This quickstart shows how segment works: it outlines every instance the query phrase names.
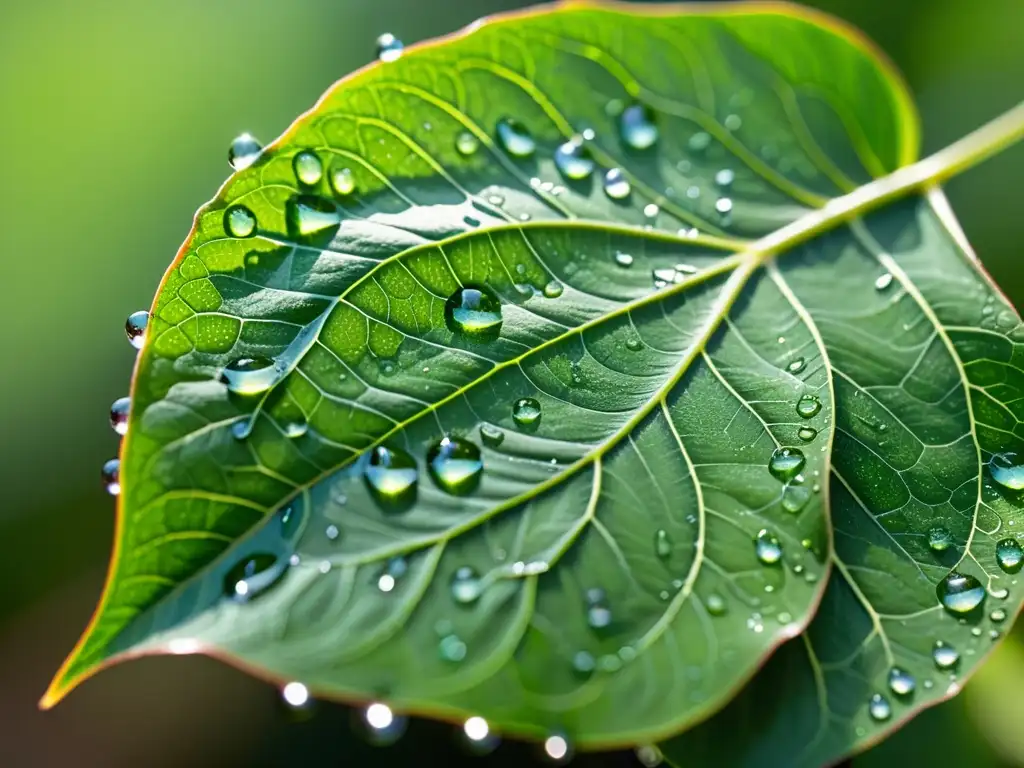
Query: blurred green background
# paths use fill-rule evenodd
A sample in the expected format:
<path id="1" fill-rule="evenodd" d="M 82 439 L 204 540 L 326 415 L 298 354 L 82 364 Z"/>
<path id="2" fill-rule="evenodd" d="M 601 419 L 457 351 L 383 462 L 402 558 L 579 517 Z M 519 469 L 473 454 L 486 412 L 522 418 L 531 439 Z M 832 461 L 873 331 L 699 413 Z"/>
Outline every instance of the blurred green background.
<path id="1" fill-rule="evenodd" d="M 40 0 L 0 3 L 0 139 L 5 149 L 0 172 L 0 343 L 6 363 L 0 385 L 3 419 L 0 476 L 9 493 L 0 515 L 0 766 L 148 766 L 448 765 L 464 754 L 451 728 L 414 722 L 411 734 L 389 749 L 370 747 L 346 708 L 324 705 L 300 723 L 284 710 L 274 689 L 207 659 L 148 659 L 115 668 L 84 685 L 51 713 L 38 713 L 35 702 L 88 619 L 101 587 L 113 531 L 113 501 L 100 489 L 99 466 L 118 449 L 106 415 L 111 400 L 126 393 L 134 355 L 121 330 L 127 313 L 148 306 L 162 274 L 188 230 L 193 212 L 227 176 L 226 151 L 229 140 L 244 129 L 270 141 L 339 77 L 369 61 L 377 34 L 389 30 L 408 43 L 446 33 L 490 12 L 523 4 L 510 0 Z M 1024 5 L 1018 0 L 818 0 L 810 4 L 854 22 L 880 43 L 906 75 L 923 114 L 925 152 L 934 151 L 1024 98 Z M 1024 633 L 1019 627 L 957 700 L 922 715 L 893 739 L 856 760 L 855 765 L 1024 766 Z M 1020 202 L 1024 197 L 1024 145 L 952 181 L 947 192 L 981 258 L 1016 306 L 1024 295 Z M 464 758 L 473 765 L 529 765 L 537 752 L 523 745 L 504 745 L 488 758 Z M 576 760 L 590 766 L 636 766 L 629 754 Z"/>

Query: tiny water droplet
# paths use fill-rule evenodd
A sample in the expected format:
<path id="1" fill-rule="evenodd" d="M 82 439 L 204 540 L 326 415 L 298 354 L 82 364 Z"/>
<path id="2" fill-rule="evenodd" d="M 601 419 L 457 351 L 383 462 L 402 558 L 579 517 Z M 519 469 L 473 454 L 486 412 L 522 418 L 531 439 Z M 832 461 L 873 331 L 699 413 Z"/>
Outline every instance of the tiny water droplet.
<path id="1" fill-rule="evenodd" d="M 982 584 L 973 576 L 952 571 L 936 586 L 936 593 L 940 602 L 947 611 L 955 615 L 963 615 L 968 614 L 980 606 L 986 597 L 986 591 Z"/>
<path id="2" fill-rule="evenodd" d="M 704 604 L 709 614 L 713 616 L 721 616 L 725 614 L 727 610 L 727 605 L 723 597 L 717 594 L 712 593 L 704 600 Z"/>
<path id="3" fill-rule="evenodd" d="M 311 195 L 297 195 L 288 199 L 285 204 L 285 214 L 287 230 L 290 236 L 300 241 L 322 235 L 339 226 L 341 222 L 341 214 L 334 203 L 323 198 Z"/>
<path id="4" fill-rule="evenodd" d="M 666 559 L 670 557 L 672 553 L 672 541 L 667 531 L 663 529 L 657 529 L 655 536 L 655 551 L 657 556 L 662 559 Z"/>
<path id="5" fill-rule="evenodd" d="M 573 656 L 572 665 L 574 672 L 581 676 L 586 677 L 593 673 L 596 668 L 596 661 L 593 655 L 586 651 L 579 651 Z"/>
<path id="6" fill-rule="evenodd" d="M 262 393 L 269 389 L 276 381 L 278 372 L 272 360 L 262 357 L 240 358 L 229 363 L 222 371 L 220 379 L 227 387 L 229 391 L 242 396 L 248 396 Z"/>
<path id="7" fill-rule="evenodd" d="M 293 159 L 293 169 L 296 176 L 300 183 L 307 186 L 314 186 L 318 184 L 322 178 L 323 174 L 323 165 L 318 155 L 314 152 L 310 150 L 302 150 L 295 155 Z"/>
<path id="8" fill-rule="evenodd" d="M 639 351 L 642 347 L 642 342 L 638 338 L 630 336 L 626 341 L 626 347 L 631 351 Z"/>
<path id="9" fill-rule="evenodd" d="M 253 213 L 246 207 L 242 205 L 233 205 L 226 209 L 224 216 L 224 227 L 226 232 L 231 236 L 237 238 L 247 238 L 251 236 L 255 233 L 257 221 Z"/>
<path id="10" fill-rule="evenodd" d="M 798 448 L 777 448 L 769 459 L 768 469 L 773 476 L 784 482 L 790 481 L 797 477 L 806 464 L 805 455 Z"/>
<path id="11" fill-rule="evenodd" d="M 125 329 L 127 337 L 132 346 L 137 349 L 141 349 L 144 343 L 146 331 L 150 317 L 148 312 L 144 310 L 140 310 L 132 313 L 128 317 L 125 324 Z"/>
<path id="12" fill-rule="evenodd" d="M 996 623 L 1000 623 L 1006 620 L 1007 615 L 1005 610 L 997 608 L 997 609 L 992 610 L 989 616 L 990 620 Z"/>
<path id="13" fill-rule="evenodd" d="M 452 495 L 465 495 L 473 492 L 479 485 L 483 470 L 480 449 L 470 441 L 454 436 L 446 436 L 429 449 L 426 458 L 430 475 L 439 488 Z"/>
<path id="14" fill-rule="evenodd" d="M 333 541 L 338 539 L 340 535 L 339 529 L 335 524 L 331 524 L 326 527 L 325 532 L 326 537 L 330 540 Z"/>
<path id="15" fill-rule="evenodd" d="M 354 174 L 349 167 L 336 167 L 331 170 L 330 179 L 331 187 L 335 194 L 342 197 L 348 196 L 354 192 L 356 186 Z"/>
<path id="16" fill-rule="evenodd" d="M 879 291 L 883 291 L 891 285 L 893 280 L 893 275 L 890 273 L 885 273 L 877 278 L 874 284 L 875 289 Z"/>
<path id="17" fill-rule="evenodd" d="M 418 476 L 416 461 L 407 453 L 399 449 L 377 446 L 371 452 L 364 473 L 364 477 L 370 491 L 377 501 L 386 504 L 405 504 L 415 495 Z"/>
<path id="18" fill-rule="evenodd" d="M 889 672 L 888 683 L 890 689 L 896 696 L 908 696 L 912 694 L 916 687 L 916 682 L 914 677 L 909 673 L 897 667 L 893 667 Z"/>
<path id="19" fill-rule="evenodd" d="M 484 424 L 479 427 L 481 439 L 485 446 L 492 448 L 496 448 L 501 445 L 505 437 L 505 433 L 500 429 L 489 424 Z"/>
<path id="20" fill-rule="evenodd" d="M 655 745 L 644 745 L 636 748 L 635 752 L 637 759 L 644 768 L 656 768 L 664 763 L 664 758 L 660 750 Z"/>
<path id="21" fill-rule="evenodd" d="M 377 702 L 369 705 L 365 711 L 364 716 L 366 723 L 375 731 L 385 731 L 391 728 L 395 723 L 395 718 L 391 709 L 385 704 Z"/>
<path id="22" fill-rule="evenodd" d="M 792 374 L 797 374 L 804 370 L 806 363 L 805 359 L 802 357 L 798 357 L 787 364 L 787 371 Z"/>
<path id="23" fill-rule="evenodd" d="M 393 591 L 398 581 L 408 571 L 408 563 L 404 557 L 399 556 L 389 559 L 383 573 L 378 577 L 377 586 L 380 591 L 386 593 Z"/>
<path id="24" fill-rule="evenodd" d="M 725 188 L 731 186 L 735 178 L 735 173 L 730 169 L 725 168 L 718 171 L 715 176 L 715 183 L 720 187 Z"/>
<path id="25" fill-rule="evenodd" d="M 810 442 L 814 440 L 818 434 L 816 429 L 804 426 L 798 429 L 797 436 L 804 442 Z"/>
<path id="26" fill-rule="evenodd" d="M 501 303 L 497 296 L 487 288 L 467 286 L 459 289 L 447 300 L 444 310 L 446 325 L 453 333 L 462 334 L 475 340 L 488 341 L 498 337 L 503 320 Z"/>
<path id="27" fill-rule="evenodd" d="M 555 150 L 554 157 L 555 164 L 561 174 L 567 179 L 576 181 L 585 179 L 590 176 L 594 169 L 595 165 L 589 149 L 585 146 L 581 138 L 577 137 L 563 143 Z"/>
<path id="28" fill-rule="evenodd" d="M 724 124 L 725 128 L 730 131 L 737 131 L 742 125 L 742 120 L 740 116 L 735 114 L 730 114 L 725 117 Z"/>
<path id="29" fill-rule="evenodd" d="M 486 740 L 490 731 L 488 723 L 484 718 L 477 716 L 471 716 L 465 722 L 463 728 L 465 734 L 468 739 L 473 742 L 480 742 Z"/>
<path id="30" fill-rule="evenodd" d="M 1024 548 L 1018 540 L 1011 538 L 1005 538 L 996 543 L 996 555 L 997 563 L 1003 571 L 1010 573 L 1017 573 L 1024 565 Z"/>
<path id="31" fill-rule="evenodd" d="M 777 537 L 766 529 L 763 529 L 759 531 L 754 540 L 756 556 L 761 563 L 768 565 L 773 565 L 779 563 L 783 554 L 782 546 Z"/>
<path id="32" fill-rule="evenodd" d="M 467 653 L 467 647 L 465 642 L 455 634 L 450 634 L 441 639 L 438 646 L 440 656 L 443 660 L 455 663 L 462 661 L 465 657 Z"/>
<path id="33" fill-rule="evenodd" d="M 882 722 L 886 721 L 891 717 L 892 711 L 891 706 L 888 700 L 880 694 L 875 694 L 870 698 L 868 708 L 871 718 L 877 722 Z"/>
<path id="34" fill-rule="evenodd" d="M 383 62 L 392 62 L 400 57 L 404 49 L 404 44 L 391 33 L 384 33 L 379 36 L 376 41 L 376 55 L 378 59 Z"/>
<path id="35" fill-rule="evenodd" d="M 543 294 L 546 298 L 553 299 L 560 297 L 565 289 L 560 282 L 553 280 L 544 285 Z"/>
<path id="36" fill-rule="evenodd" d="M 953 669 L 958 665 L 960 658 L 959 654 L 955 649 L 941 641 L 937 641 L 933 646 L 932 655 L 933 661 L 937 669 L 943 671 Z"/>
<path id="37" fill-rule="evenodd" d="M 549 758 L 556 761 L 561 761 L 567 758 L 569 754 L 569 746 L 568 742 L 564 736 L 555 734 L 548 737 L 544 743 L 544 751 Z"/>
<path id="38" fill-rule="evenodd" d="M 456 602 L 465 605 L 475 602 L 480 596 L 483 590 L 483 584 L 476 571 L 471 566 L 461 566 L 454 574 L 451 585 L 451 593 Z"/>
<path id="39" fill-rule="evenodd" d="M 464 156 L 470 156 L 476 153 L 480 145 L 480 141 L 476 135 L 468 131 L 462 131 L 457 135 L 455 145 L 458 152 Z"/>
<path id="40" fill-rule="evenodd" d="M 947 550 L 953 543 L 953 538 L 951 533 L 946 529 L 939 526 L 929 528 L 928 535 L 928 542 L 930 549 L 936 552 L 941 552 Z"/>
<path id="41" fill-rule="evenodd" d="M 617 265 L 626 268 L 630 267 L 634 261 L 632 254 L 617 251 L 614 258 Z"/>
<path id="42" fill-rule="evenodd" d="M 822 406 L 819 398 L 815 395 L 807 394 L 800 397 L 797 403 L 796 408 L 798 415 L 804 418 L 811 418 L 817 415 L 820 411 Z"/>
<path id="43" fill-rule="evenodd" d="M 715 207 L 717 212 L 723 215 L 730 213 L 733 208 L 733 201 L 729 198 L 723 197 L 716 200 Z"/>
<path id="44" fill-rule="evenodd" d="M 252 165 L 259 156 L 263 148 L 257 139 L 248 133 L 243 133 L 232 141 L 228 153 L 229 165 L 236 171 L 240 171 Z"/>
<path id="45" fill-rule="evenodd" d="M 257 553 L 244 558 L 227 572 L 223 581 L 223 591 L 226 596 L 240 602 L 245 602 L 264 592 L 277 583 L 287 569 L 287 565 L 280 562 L 277 556 L 269 553 Z"/>
<path id="46" fill-rule="evenodd" d="M 707 132 L 699 132 L 692 135 L 688 141 L 688 146 L 691 151 L 698 153 L 702 152 L 710 146 L 712 138 Z"/>
<path id="47" fill-rule="evenodd" d="M 623 200 L 629 197 L 631 193 L 631 185 L 629 181 L 622 170 L 618 168 L 611 168 L 605 173 L 603 187 L 606 194 L 610 199 L 617 200 Z"/>
<path id="48" fill-rule="evenodd" d="M 1024 465 L 1018 459 L 1016 453 L 1008 452 L 993 455 L 988 463 L 989 472 L 994 481 L 1005 488 L 1016 491 L 1024 489 Z"/>
<path id="49" fill-rule="evenodd" d="M 105 489 L 110 495 L 117 496 L 120 494 L 121 490 L 119 475 L 120 462 L 118 458 L 113 458 L 104 463 L 101 473 Z"/>
<path id="50" fill-rule="evenodd" d="M 536 151 L 536 143 L 526 126 L 514 118 L 501 118 L 496 125 L 496 136 L 501 147 L 510 155 L 517 158 L 528 158 Z"/>
<path id="51" fill-rule="evenodd" d="M 781 503 L 784 510 L 793 514 L 800 512 L 806 505 L 810 499 L 811 493 L 806 487 L 797 485 L 790 484 L 785 487 L 782 495 L 782 499 Z"/>
<path id="52" fill-rule="evenodd" d="M 659 132 L 655 120 L 655 113 L 649 106 L 639 103 L 634 103 L 624 108 L 619 117 L 619 130 L 622 141 L 629 147 L 635 150 L 645 150 L 655 145 L 659 137 Z"/>
<path id="53" fill-rule="evenodd" d="M 521 398 L 514 403 L 512 411 L 513 420 L 518 427 L 525 431 L 534 431 L 539 426 L 541 417 L 541 408 L 540 404 L 536 399 L 530 398 Z"/>
<path id="54" fill-rule="evenodd" d="M 285 436 L 292 439 L 296 439 L 305 435 L 308 431 L 308 422 L 303 419 L 292 420 L 285 423 L 283 429 Z"/>
<path id="55" fill-rule="evenodd" d="M 128 418 L 130 406 L 130 397 L 121 397 L 114 401 L 110 409 L 109 418 L 111 426 L 118 435 L 123 435 L 127 432 L 128 424 Z"/>
<path id="56" fill-rule="evenodd" d="M 659 214 L 660 210 L 659 206 L 654 203 L 650 203 L 645 206 L 643 210 L 643 214 L 646 218 L 650 219 L 654 219 Z"/>
<path id="57" fill-rule="evenodd" d="M 296 681 L 288 682 L 282 689 L 281 694 L 282 698 L 287 705 L 294 709 L 300 709 L 307 706 L 311 701 L 308 689 L 304 684 Z"/>

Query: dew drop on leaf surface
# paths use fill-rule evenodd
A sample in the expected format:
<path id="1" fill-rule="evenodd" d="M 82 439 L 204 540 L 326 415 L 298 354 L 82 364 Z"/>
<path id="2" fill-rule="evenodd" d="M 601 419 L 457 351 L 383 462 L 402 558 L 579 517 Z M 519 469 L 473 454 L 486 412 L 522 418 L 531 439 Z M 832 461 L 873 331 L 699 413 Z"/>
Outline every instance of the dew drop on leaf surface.
<path id="1" fill-rule="evenodd" d="M 285 204 L 285 214 L 286 224 L 289 235 L 297 240 L 301 241 L 323 235 L 341 224 L 341 215 L 335 204 L 328 200 L 312 195 L 297 195 L 288 199 Z"/>
<path id="2" fill-rule="evenodd" d="M 942 671 L 953 669 L 958 665 L 960 658 L 959 653 L 951 646 L 941 641 L 937 641 L 933 647 L 932 654 L 932 658 L 936 668 Z"/>
<path id="3" fill-rule="evenodd" d="M 672 542 L 668 532 L 664 529 L 657 529 L 655 536 L 655 554 L 661 559 L 666 559 L 670 557 L 672 553 Z"/>
<path id="4" fill-rule="evenodd" d="M 252 165 L 259 156 L 263 148 L 259 141 L 249 133 L 242 133 L 232 141 L 228 153 L 229 165 L 236 171 L 240 171 Z"/>
<path id="5" fill-rule="evenodd" d="M 953 543 L 953 539 L 951 533 L 946 529 L 937 525 L 928 530 L 928 544 L 931 550 L 938 552 L 946 551 Z"/>
<path id="6" fill-rule="evenodd" d="M 804 418 L 812 418 L 820 412 L 821 408 L 821 400 L 815 395 L 808 394 L 800 397 L 797 403 L 796 408 L 798 415 Z"/>
<path id="7" fill-rule="evenodd" d="M 514 118 L 501 118 L 496 125 L 496 134 L 499 145 L 511 156 L 517 158 L 528 158 L 536 151 L 536 143 L 528 129 L 519 121 Z"/>
<path id="8" fill-rule="evenodd" d="M 479 448 L 470 441 L 452 436 L 445 436 L 429 449 L 427 456 L 427 463 L 430 474 L 436 485 L 442 490 L 453 495 L 466 495 L 476 490 L 482 476 L 483 466 Z"/>
<path id="9" fill-rule="evenodd" d="M 955 571 L 951 571 L 936 587 L 936 593 L 941 603 L 947 611 L 955 615 L 965 615 L 979 607 L 984 601 L 986 594 L 985 589 L 978 579 L 973 576 Z"/>
<path id="10" fill-rule="evenodd" d="M 613 200 L 623 200 L 629 197 L 632 190 L 630 182 L 620 168 L 611 168 L 604 175 L 603 187 L 606 195 Z"/>
<path id="11" fill-rule="evenodd" d="M 341 197 L 347 196 L 351 194 L 355 191 L 355 178 L 353 173 L 350 168 L 343 166 L 332 168 L 330 175 L 330 181 L 331 187 L 335 194 Z"/>
<path id="12" fill-rule="evenodd" d="M 257 221 L 253 213 L 246 207 L 242 205 L 233 205 L 226 209 L 224 216 L 224 227 L 226 232 L 231 236 L 237 238 L 247 238 L 253 235 L 255 232 Z"/>
<path id="13" fill-rule="evenodd" d="M 1024 465 L 1019 460 L 1015 453 L 1009 452 L 992 455 L 988 463 L 989 472 L 993 480 L 1000 485 L 1011 490 L 1024 490 Z"/>
<path id="14" fill-rule="evenodd" d="M 869 701 L 868 710 L 871 718 L 877 722 L 883 722 L 887 720 L 891 717 L 892 711 L 890 703 L 885 697 L 880 694 L 873 694 Z"/>
<path id="15" fill-rule="evenodd" d="M 101 474 L 105 489 L 111 495 L 116 496 L 120 494 L 121 490 L 119 476 L 120 460 L 114 457 L 103 464 Z"/>
<path id="16" fill-rule="evenodd" d="M 1008 573 L 1017 573 L 1024 565 L 1024 548 L 1018 540 L 1011 538 L 1005 538 L 996 543 L 996 556 L 997 562 L 1001 569 Z"/>
<path id="17" fill-rule="evenodd" d="M 909 673 L 897 667 L 894 667 L 889 671 L 888 682 L 890 690 L 897 696 L 908 696 L 914 692 L 916 686 L 916 682 L 913 676 Z"/>
<path id="18" fill-rule="evenodd" d="M 471 566 L 462 566 L 455 572 L 451 586 L 451 593 L 456 602 L 466 605 L 473 603 L 478 599 L 482 591 L 482 583 L 476 571 Z"/>
<path id="19" fill-rule="evenodd" d="M 130 397 L 121 397 L 114 401 L 110 409 L 109 419 L 112 427 L 118 435 L 123 435 L 127 432 L 128 424 L 128 418 L 130 406 Z"/>
<path id="20" fill-rule="evenodd" d="M 777 537 L 772 533 L 766 529 L 761 529 L 754 538 L 755 552 L 758 560 L 762 563 L 768 565 L 774 565 L 780 562 L 783 554 L 782 546 Z"/>
<path id="21" fill-rule="evenodd" d="M 502 323 L 501 301 L 488 289 L 483 287 L 464 287 L 455 291 L 447 301 L 444 310 L 446 325 L 453 333 L 460 334 L 475 340 L 492 340 L 499 335 Z"/>
<path id="22" fill-rule="evenodd" d="M 299 182 L 304 185 L 309 186 L 314 186 L 318 184 L 322 178 L 323 174 L 323 165 L 319 157 L 315 152 L 308 150 L 304 150 L 297 153 L 293 159 L 293 170 Z"/>
<path id="23" fill-rule="evenodd" d="M 245 396 L 259 394 L 266 391 L 275 383 L 278 373 L 273 361 L 268 358 L 260 357 L 240 358 L 229 363 L 222 371 L 220 379 L 230 391 L 236 394 Z"/>
<path id="24" fill-rule="evenodd" d="M 415 460 L 407 453 L 400 449 L 377 446 L 371 452 L 364 471 L 364 477 L 371 493 L 378 502 L 389 504 L 407 502 L 415 493 L 418 477 L 418 471 Z"/>
<path id="25" fill-rule="evenodd" d="M 588 148 L 583 144 L 582 139 L 577 137 L 561 144 L 554 153 L 554 161 L 560 173 L 567 179 L 571 181 L 577 181 L 585 179 L 590 176 L 596 166 Z"/>
<path id="26" fill-rule="evenodd" d="M 654 146 L 659 137 L 659 133 L 653 110 L 645 104 L 635 103 L 626 107 L 620 115 L 619 124 L 620 135 L 624 143 L 630 148 L 636 150 L 644 150 Z"/>
<path id="27" fill-rule="evenodd" d="M 505 433 L 500 429 L 489 424 L 482 424 L 479 429 L 481 439 L 484 445 L 491 448 L 497 448 L 504 441 Z"/>
<path id="28" fill-rule="evenodd" d="M 799 474 L 806 464 L 805 455 L 797 448 L 777 448 L 770 457 L 768 468 L 771 474 L 778 479 L 784 482 L 794 479 Z"/>
<path id="29" fill-rule="evenodd" d="M 476 135 L 468 131 L 462 131 L 457 136 L 455 142 L 456 149 L 462 156 L 469 156 L 475 154 L 481 144 Z"/>
<path id="30" fill-rule="evenodd" d="M 223 590 L 225 595 L 237 601 L 247 601 L 264 592 L 276 583 L 285 572 L 286 566 L 281 564 L 277 556 L 269 553 L 257 553 L 244 558 L 231 568 L 224 577 Z"/>
<path id="31" fill-rule="evenodd" d="M 400 57 L 404 49 L 404 44 L 391 33 L 384 33 L 379 36 L 376 41 L 376 55 L 378 59 L 383 62 L 390 62 L 394 61 Z"/>
<path id="32" fill-rule="evenodd" d="M 143 309 L 132 313 L 128 317 L 125 324 L 125 329 L 127 337 L 132 346 L 140 350 L 145 340 L 145 334 L 149 321 L 149 313 Z"/>
<path id="33" fill-rule="evenodd" d="M 513 420 L 518 427 L 525 431 L 532 431 L 539 427 L 541 416 L 541 407 L 539 402 L 533 398 L 521 398 L 514 403 L 512 411 Z"/>

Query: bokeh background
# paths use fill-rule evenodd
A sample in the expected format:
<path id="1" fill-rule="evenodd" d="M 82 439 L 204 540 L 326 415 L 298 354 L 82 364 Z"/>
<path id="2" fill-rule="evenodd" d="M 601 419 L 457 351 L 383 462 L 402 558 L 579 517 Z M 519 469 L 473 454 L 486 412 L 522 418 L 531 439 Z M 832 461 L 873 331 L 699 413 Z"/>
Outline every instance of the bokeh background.
<path id="1" fill-rule="evenodd" d="M 524 745 L 504 745 L 487 758 L 468 757 L 450 727 L 415 722 L 395 747 L 372 747 L 345 707 L 322 705 L 299 718 L 285 710 L 274 688 L 202 658 L 147 659 L 115 668 L 88 682 L 49 714 L 36 711 L 36 700 L 87 620 L 100 590 L 113 531 L 113 501 L 100 489 L 99 466 L 118 449 L 106 415 L 111 400 L 126 393 L 134 354 L 121 331 L 126 314 L 149 305 L 159 279 L 190 227 L 192 214 L 227 177 L 227 142 L 244 129 L 270 141 L 336 79 L 370 60 L 377 34 L 390 30 L 407 43 L 449 32 L 488 13 L 524 4 L 508 0 L 36 0 L 0 3 L 0 393 L 0 485 L 7 495 L 0 505 L 0 763 L 7 768 L 46 766 L 102 767 L 410 765 L 533 765 L 537 751 Z M 809 3 L 858 24 L 888 52 L 905 74 L 922 110 L 925 152 L 935 151 L 1024 98 L 1024 6 L 1017 0 L 813 0 Z M 855 766 L 1024 766 L 1024 633 L 1019 626 L 957 700 L 922 715 L 890 741 L 854 760 Z M 1024 145 L 950 182 L 948 194 L 981 258 L 1016 306 L 1024 296 L 1022 201 L 1024 197 Z M 583 766 L 633 766 L 633 756 L 622 754 L 575 760 Z"/>

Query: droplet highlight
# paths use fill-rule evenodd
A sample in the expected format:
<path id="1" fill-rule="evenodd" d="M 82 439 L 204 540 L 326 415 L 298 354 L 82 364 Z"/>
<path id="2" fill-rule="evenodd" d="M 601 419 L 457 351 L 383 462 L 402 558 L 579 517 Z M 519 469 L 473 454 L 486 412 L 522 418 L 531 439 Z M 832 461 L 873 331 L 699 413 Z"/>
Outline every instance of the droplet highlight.
<path id="1" fill-rule="evenodd" d="M 456 570 L 451 585 L 451 593 L 456 602 L 465 605 L 475 602 L 480 596 L 483 590 L 483 584 L 477 572 L 471 566 L 463 566 Z"/>
<path id="2" fill-rule="evenodd" d="M 391 33 L 384 33 L 379 36 L 376 41 L 376 53 L 377 59 L 383 62 L 392 62 L 400 57 L 404 49 L 404 44 Z"/>
<path id="3" fill-rule="evenodd" d="M 224 226 L 226 233 L 235 238 L 246 238 L 250 237 L 255 233 L 257 221 L 253 213 L 246 207 L 242 205 L 233 205 L 226 209 L 224 216 Z"/>
<path id="4" fill-rule="evenodd" d="M 342 218 L 337 206 L 329 200 L 314 195 L 297 195 L 288 199 L 285 204 L 285 215 L 288 234 L 296 240 L 303 241 L 330 233 L 340 225 Z"/>
<path id="5" fill-rule="evenodd" d="M 805 419 L 812 418 L 818 414 L 821 410 L 822 405 L 820 399 L 814 395 L 808 394 L 800 397 L 797 403 L 796 408 L 798 415 Z"/>
<path id="6" fill-rule="evenodd" d="M 927 536 L 929 548 L 933 551 L 938 552 L 946 551 L 953 543 L 953 539 L 952 534 L 945 528 L 940 526 L 936 526 L 929 529 Z"/>
<path id="7" fill-rule="evenodd" d="M 239 602 L 245 602 L 265 592 L 280 580 L 287 567 L 275 555 L 267 553 L 257 553 L 244 558 L 229 570 L 223 579 L 224 595 Z"/>

